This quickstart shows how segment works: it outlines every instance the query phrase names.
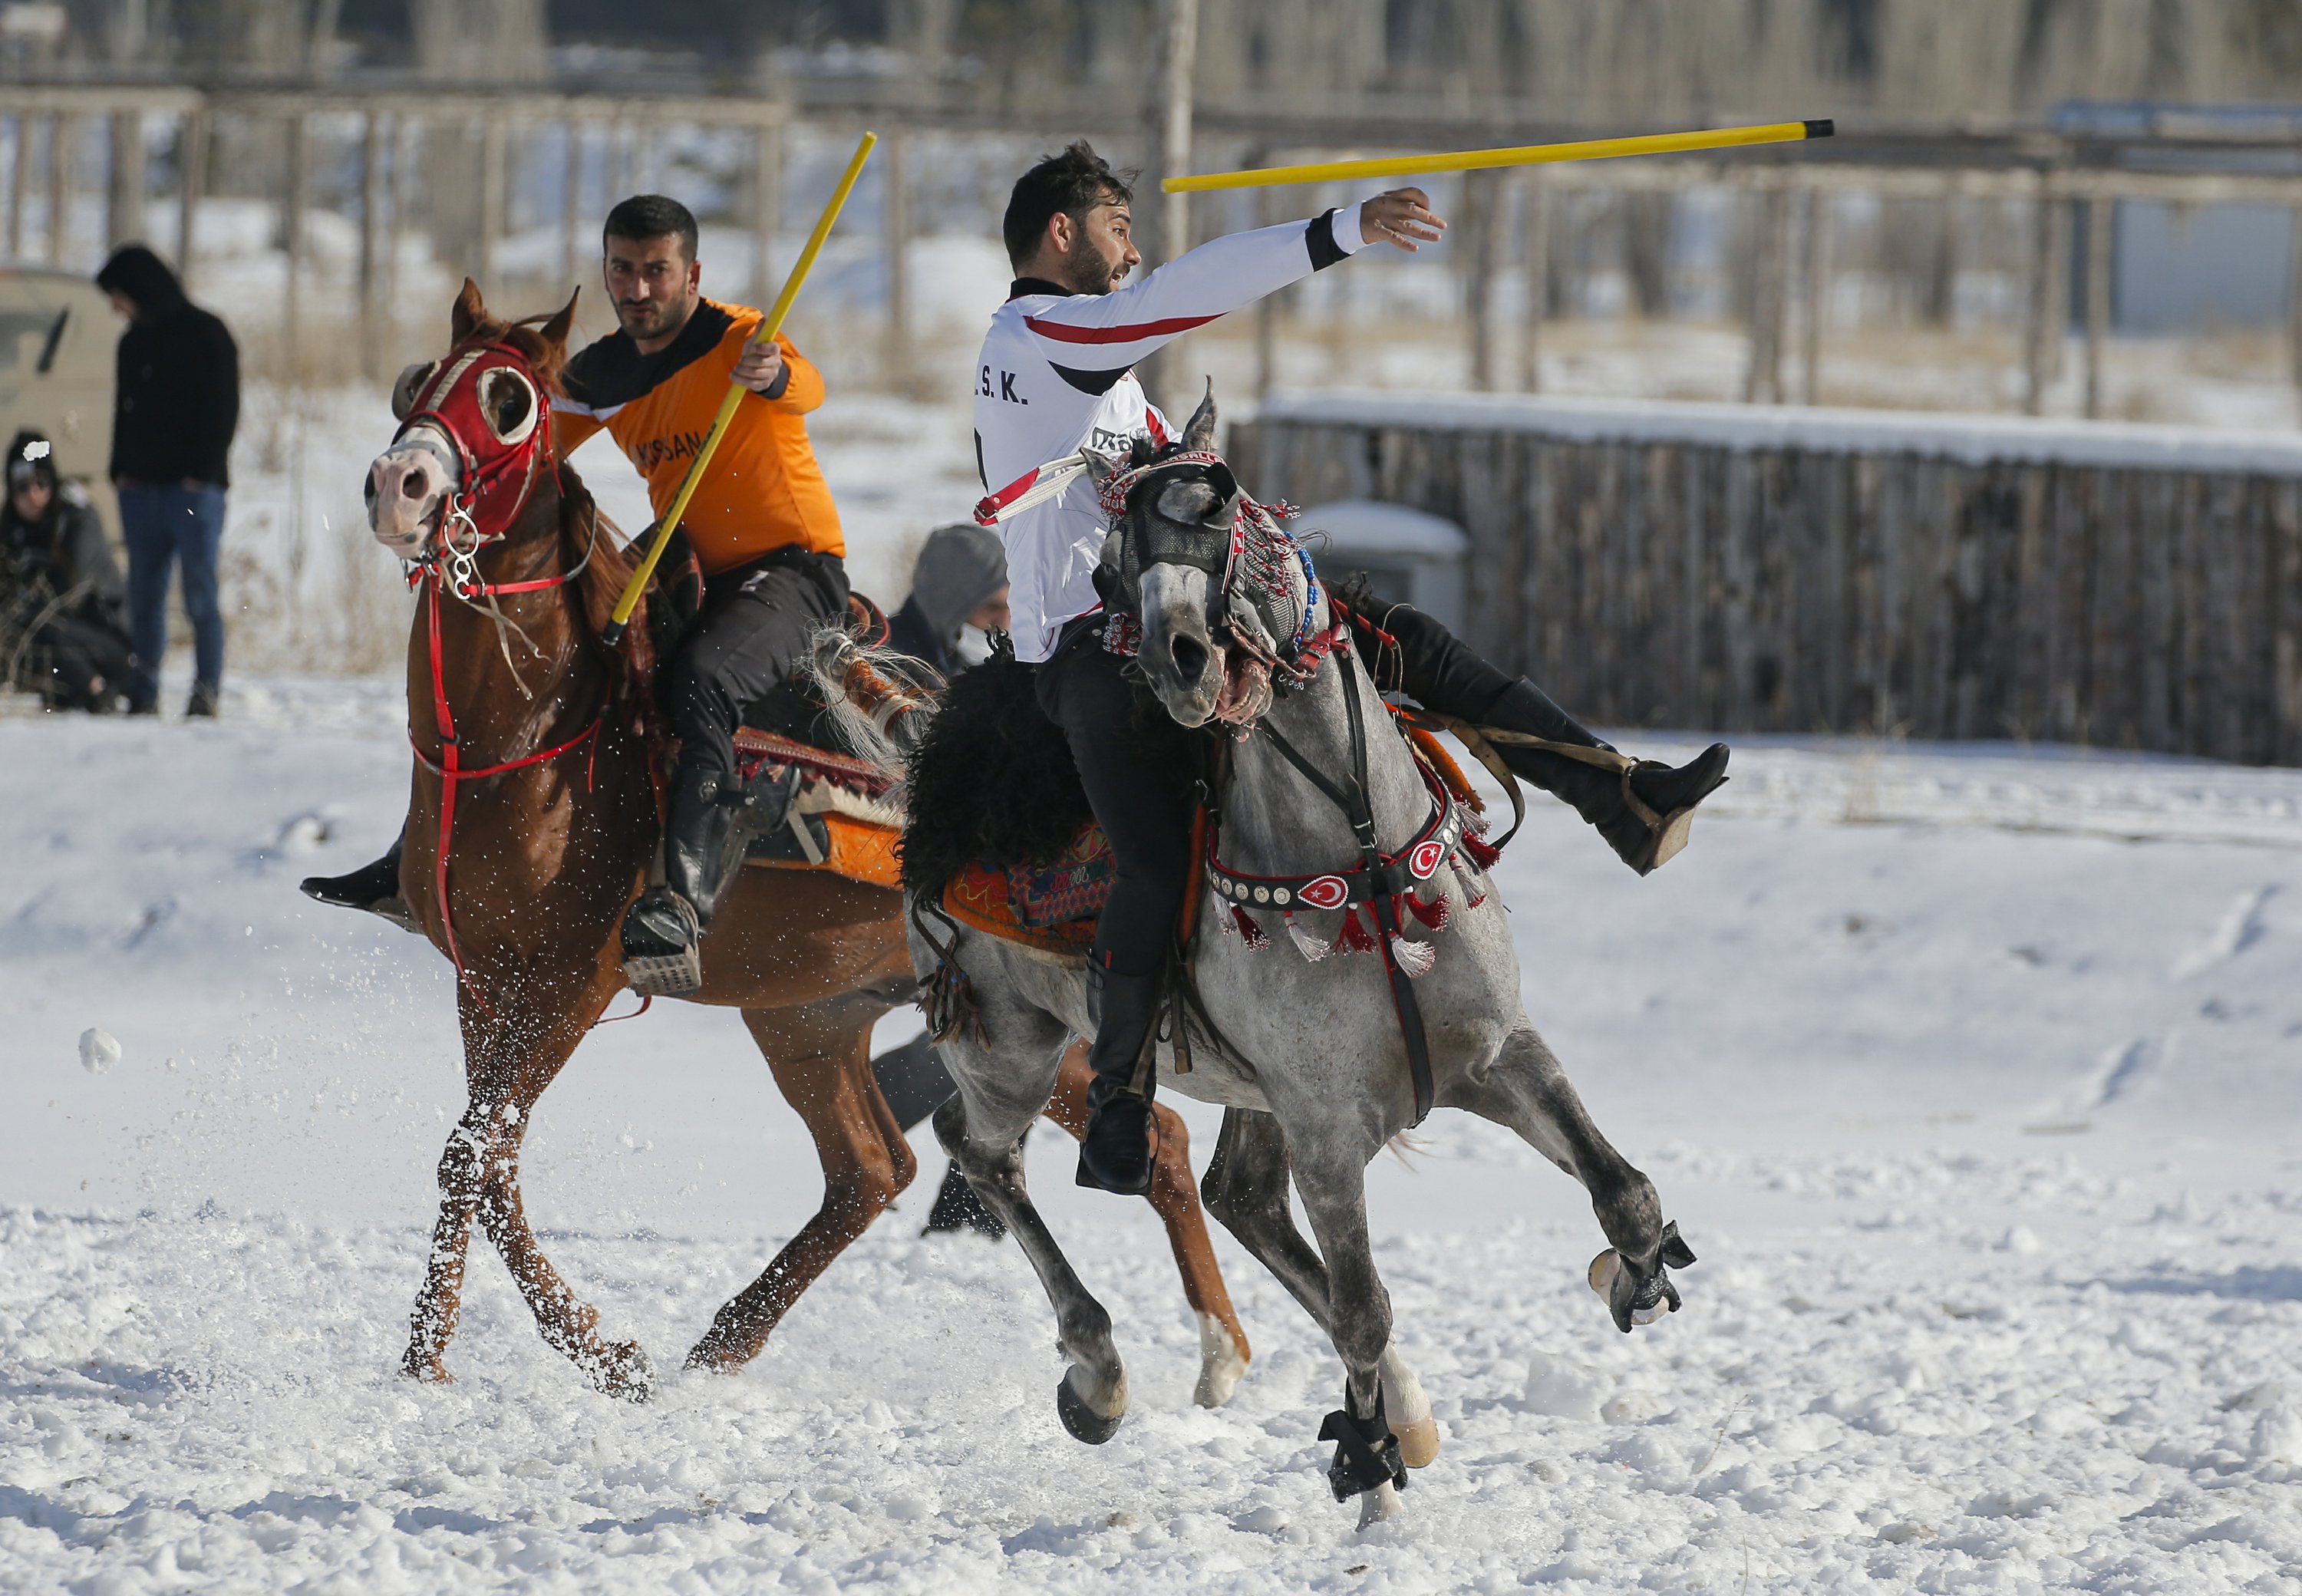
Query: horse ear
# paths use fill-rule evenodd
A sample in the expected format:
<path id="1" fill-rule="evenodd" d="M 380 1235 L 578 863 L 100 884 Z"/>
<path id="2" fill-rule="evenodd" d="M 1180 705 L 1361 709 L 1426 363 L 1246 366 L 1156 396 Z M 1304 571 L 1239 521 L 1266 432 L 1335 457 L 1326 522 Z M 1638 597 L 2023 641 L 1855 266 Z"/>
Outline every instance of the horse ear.
<path id="1" fill-rule="evenodd" d="M 1098 489 L 1118 472 L 1119 464 L 1116 459 L 1089 448 L 1082 448 L 1080 451 L 1089 482 Z"/>
<path id="2" fill-rule="evenodd" d="M 1206 380 L 1206 394 L 1185 427 L 1181 440 L 1183 449 L 1188 451 L 1201 452 L 1211 450 L 1214 437 L 1217 416 L 1212 391 L 1212 377 Z"/>
<path id="3" fill-rule="evenodd" d="M 581 290 L 579 285 L 563 308 L 542 326 L 540 335 L 555 357 L 564 353 L 566 344 L 573 324 L 573 318 Z"/>
<path id="4" fill-rule="evenodd" d="M 479 286 L 467 276 L 451 308 L 451 342 L 459 343 L 468 337 L 486 316 Z"/>

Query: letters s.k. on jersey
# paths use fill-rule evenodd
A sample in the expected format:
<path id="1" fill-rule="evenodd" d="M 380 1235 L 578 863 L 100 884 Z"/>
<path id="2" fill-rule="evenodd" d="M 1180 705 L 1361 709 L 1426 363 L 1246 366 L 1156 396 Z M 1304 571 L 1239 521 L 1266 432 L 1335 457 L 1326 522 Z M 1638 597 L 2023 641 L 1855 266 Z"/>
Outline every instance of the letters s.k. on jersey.
<path id="1" fill-rule="evenodd" d="M 1213 239 L 1147 275 L 1138 282 L 1104 295 L 1073 295 L 1053 282 L 1026 278 L 1014 283 L 1012 297 L 994 315 L 978 361 L 973 399 L 979 466 L 986 491 L 995 495 L 1042 466 L 1087 447 L 1117 454 L 1139 433 L 1164 440 L 1172 429 L 1147 399 L 1132 370 L 1137 362 L 1172 340 L 1354 253 L 1361 247 L 1356 206 L 1320 216 Z M 1046 659 L 1063 623 L 1097 608 L 1092 578 L 1107 531 L 1090 481 L 1081 476 L 1061 494 L 1003 522 L 1016 652 L 1027 663 Z"/>
<path id="2" fill-rule="evenodd" d="M 569 360 L 561 376 L 565 393 L 553 400 L 554 442 L 563 456 L 604 427 L 646 480 L 654 511 L 667 511 L 727 391 L 736 360 L 760 327 L 760 311 L 702 299 L 670 346 L 646 356 L 620 331 L 585 348 Z M 786 545 L 843 557 L 845 548 L 837 513 L 806 432 L 804 415 L 821 404 L 826 391 L 821 373 L 779 334 L 786 374 L 772 395 L 748 394 L 740 403 L 685 515 L 685 525 L 703 570 L 712 575 Z"/>

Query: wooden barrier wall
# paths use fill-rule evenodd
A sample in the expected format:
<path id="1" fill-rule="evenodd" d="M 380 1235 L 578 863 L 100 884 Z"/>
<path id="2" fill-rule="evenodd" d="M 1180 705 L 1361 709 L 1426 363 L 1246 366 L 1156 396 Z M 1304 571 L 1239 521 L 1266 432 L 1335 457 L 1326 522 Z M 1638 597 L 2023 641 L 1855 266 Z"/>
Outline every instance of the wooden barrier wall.
<path id="1" fill-rule="evenodd" d="M 1505 668 L 1525 672 L 1591 723 L 1740 731 L 1886 733 L 1924 738 L 2046 740 L 2201 755 L 2252 763 L 2302 763 L 2302 439 L 2112 425 L 1769 408 L 1361 394 L 1277 400 L 1230 432 L 1229 453 L 1251 493 L 1310 505 L 1354 497 L 1399 502 L 1458 521 L 1471 535 L 1469 640 Z"/>

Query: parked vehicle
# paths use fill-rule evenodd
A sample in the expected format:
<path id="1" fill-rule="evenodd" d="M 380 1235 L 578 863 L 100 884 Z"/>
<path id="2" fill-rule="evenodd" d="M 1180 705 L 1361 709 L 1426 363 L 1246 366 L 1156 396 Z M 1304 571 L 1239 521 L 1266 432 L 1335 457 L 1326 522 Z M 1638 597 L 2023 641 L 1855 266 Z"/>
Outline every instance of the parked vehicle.
<path id="1" fill-rule="evenodd" d="M 116 348 L 122 325 L 103 291 L 84 276 L 49 270 L 0 267 L 0 438 L 29 428 L 54 441 L 59 476 L 80 484 L 95 505 L 113 544 L 120 543 L 120 517 L 107 475 L 111 446 Z"/>

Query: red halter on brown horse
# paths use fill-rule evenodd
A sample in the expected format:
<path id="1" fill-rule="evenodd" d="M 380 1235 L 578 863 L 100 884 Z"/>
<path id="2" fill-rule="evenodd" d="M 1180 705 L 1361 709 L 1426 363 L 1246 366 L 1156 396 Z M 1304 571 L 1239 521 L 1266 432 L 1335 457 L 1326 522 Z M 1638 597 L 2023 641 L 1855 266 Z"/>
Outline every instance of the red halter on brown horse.
<path id="1" fill-rule="evenodd" d="M 475 1216 L 505 1260 L 545 1337 L 609 1392 L 643 1397 L 651 1373 L 639 1347 L 601 1338 L 596 1315 L 546 1259 L 523 1210 L 517 1159 L 534 1104 L 625 983 L 615 928 L 644 880 L 658 839 L 659 811 L 648 749 L 621 710 L 641 685 L 599 635 L 631 567 L 575 473 L 552 452 L 547 399 L 564 359 L 575 301 L 537 328 L 491 318 L 469 281 L 455 302 L 448 357 L 416 375 L 394 444 L 370 468 L 370 527 L 422 589 L 408 653 L 409 735 L 416 754 L 399 887 L 424 934 L 455 962 L 469 1100 L 439 1163 L 442 1201 L 403 1366 L 410 1375 L 443 1381 Z M 703 944 L 703 986 L 692 1001 L 738 1009 L 783 1093 L 813 1136 L 827 1179 L 823 1205 L 750 1286 L 723 1306 L 687 1362 L 730 1371 L 756 1355 L 784 1311 L 913 1177 L 913 1155 L 872 1079 L 868 1049 L 873 1022 L 913 994 L 897 891 L 819 870 L 744 870 Z M 1209 1247 L 1180 1121 L 1170 1122 L 1153 1193 L 1203 1330 L 1202 1400 L 1222 1400 L 1248 1354 Z M 1077 1136 L 1084 1122 L 1085 1071 L 1074 1053 L 1050 1115 Z"/>

